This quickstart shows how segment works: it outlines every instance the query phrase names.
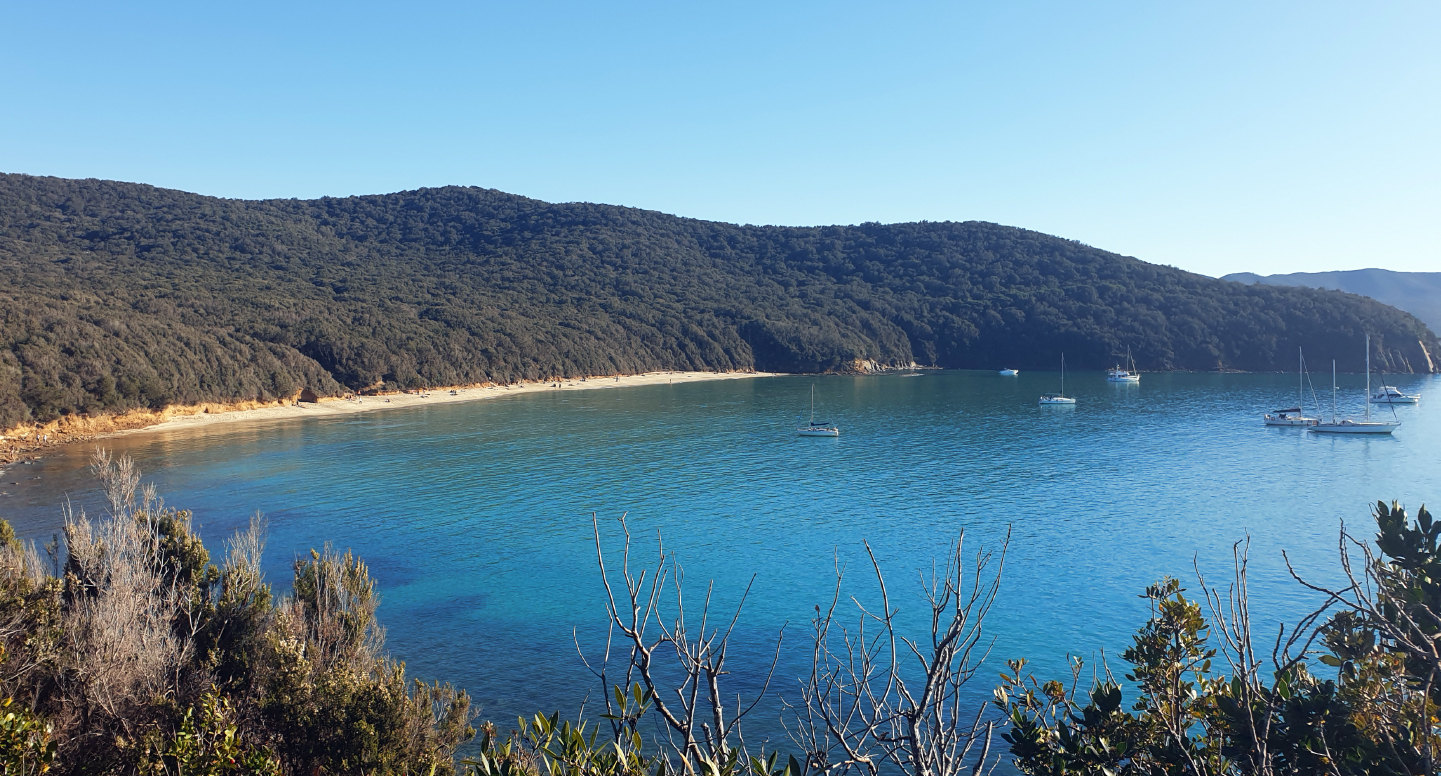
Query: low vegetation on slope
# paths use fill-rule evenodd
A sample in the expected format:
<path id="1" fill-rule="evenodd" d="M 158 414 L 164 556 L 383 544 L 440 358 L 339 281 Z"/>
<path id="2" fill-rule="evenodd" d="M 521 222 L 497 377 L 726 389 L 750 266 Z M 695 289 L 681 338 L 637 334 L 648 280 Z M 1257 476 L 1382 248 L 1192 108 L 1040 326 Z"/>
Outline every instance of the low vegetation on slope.
<path id="1" fill-rule="evenodd" d="M 412 387 L 672 369 L 814 371 L 850 369 L 860 362 L 968 367 L 1055 367 L 1063 350 L 1072 368 L 1101 369 L 1129 348 L 1142 369 L 1290 369 L 1298 345 L 1347 369 L 1361 367 L 1364 334 L 1370 333 L 1382 369 L 1429 371 L 1438 339 L 1416 318 L 1371 300 L 1314 290 L 1233 284 L 1150 264 L 1043 234 L 985 223 L 921 223 L 803 228 L 738 226 L 594 204 L 550 204 L 489 190 L 456 187 L 343 199 L 250 201 L 226 200 L 126 183 L 0 175 L 0 399 L 0 428 L 59 417 L 203 401 L 284 397 L 308 386 L 322 395 L 381 386 Z"/>
<path id="2" fill-rule="evenodd" d="M 378 599 L 366 566 L 349 553 L 317 552 L 296 560 L 292 594 L 276 599 L 259 571 L 264 537 L 258 522 L 231 540 L 227 555 L 216 563 L 191 527 L 190 513 L 164 507 L 128 459 L 113 460 L 97 452 L 96 468 L 111 506 L 107 516 L 72 516 L 46 558 L 17 540 L 9 524 L 0 519 L 0 761 L 4 774 L 342 774 L 452 774 L 454 747 L 473 736 L 468 696 L 449 687 L 415 682 L 384 652 L 384 636 L 375 617 Z"/>

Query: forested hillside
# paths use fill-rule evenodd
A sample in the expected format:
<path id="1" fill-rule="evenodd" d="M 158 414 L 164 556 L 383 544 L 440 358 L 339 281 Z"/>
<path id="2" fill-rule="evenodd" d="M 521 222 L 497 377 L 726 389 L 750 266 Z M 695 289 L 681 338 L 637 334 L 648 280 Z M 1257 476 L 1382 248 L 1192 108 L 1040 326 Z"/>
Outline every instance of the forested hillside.
<path id="1" fill-rule="evenodd" d="M 1100 369 L 1129 347 L 1142 369 L 1287 369 L 1299 344 L 1319 361 L 1336 357 L 1344 370 L 1361 368 L 1364 334 L 1372 334 L 1375 362 L 1390 371 L 1431 371 L 1438 340 L 1417 318 L 1372 300 L 1335 292 L 1225 282 L 1124 257 L 1067 240 L 989 223 L 920 223 L 803 228 L 736 226 L 614 206 L 547 203 L 490 190 L 452 187 L 364 197 L 255 201 L 226 200 L 126 183 L 0 174 L 0 428 L 61 416 L 199 401 L 283 397 L 307 386 L 323 394 L 377 387 L 411 387 L 669 369 L 815 371 L 852 369 L 857 361 L 951 367 L 1055 367 L 1063 350 L 1073 369 Z"/>
<path id="2" fill-rule="evenodd" d="M 1434 331 L 1441 330 L 1441 272 L 1402 272 L 1373 268 L 1355 270 L 1307 273 L 1294 273 L 1263 276 L 1252 273 L 1232 273 L 1222 279 L 1250 284 L 1254 283 L 1338 290 L 1369 297 L 1411 313 L 1427 324 Z"/>

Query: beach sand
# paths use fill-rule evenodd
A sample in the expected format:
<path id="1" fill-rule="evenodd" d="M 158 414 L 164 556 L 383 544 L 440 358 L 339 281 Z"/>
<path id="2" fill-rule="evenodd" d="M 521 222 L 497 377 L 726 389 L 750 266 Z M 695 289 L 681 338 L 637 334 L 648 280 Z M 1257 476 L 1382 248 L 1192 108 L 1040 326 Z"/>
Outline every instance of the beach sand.
<path id="1" fill-rule="evenodd" d="M 326 398 L 317 403 L 306 403 L 174 416 L 154 425 L 99 434 L 94 438 L 102 438 L 261 420 L 281 420 L 293 418 L 326 417 L 356 413 L 482 400 L 528 393 L 610 389 L 636 386 L 673 384 L 714 380 L 745 379 L 774 376 L 780 373 L 758 372 L 653 372 L 644 374 L 614 377 L 596 377 L 536 383 L 520 383 L 507 386 L 477 386 L 349 398 Z"/>

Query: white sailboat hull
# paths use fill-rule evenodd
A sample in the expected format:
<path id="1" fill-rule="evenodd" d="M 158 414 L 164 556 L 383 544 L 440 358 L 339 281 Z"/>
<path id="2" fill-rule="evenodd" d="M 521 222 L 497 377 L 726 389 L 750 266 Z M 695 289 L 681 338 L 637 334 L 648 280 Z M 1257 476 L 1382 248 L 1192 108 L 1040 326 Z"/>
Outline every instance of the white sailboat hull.
<path id="1" fill-rule="evenodd" d="M 837 426 L 825 421 L 815 422 L 815 388 L 813 383 L 811 390 L 811 408 L 810 421 L 808 425 L 800 426 L 797 430 L 798 435 L 804 437 L 838 437 L 839 431 Z"/>
<path id="2" fill-rule="evenodd" d="M 1311 418 L 1276 418 L 1269 415 L 1265 417 L 1264 425 L 1268 426 L 1285 427 L 1306 427 L 1315 425 L 1319 423 L 1319 419 Z"/>
<path id="3" fill-rule="evenodd" d="M 1333 359 L 1333 410 L 1332 421 L 1311 426 L 1308 431 L 1317 433 L 1340 434 L 1390 434 L 1401 425 L 1399 421 L 1372 421 L 1371 416 L 1371 407 L 1369 401 L 1365 406 L 1365 421 L 1355 421 L 1348 419 L 1335 421 L 1336 371 L 1335 361 Z M 1366 338 L 1366 396 L 1371 396 L 1369 333 Z"/>
<path id="4" fill-rule="evenodd" d="M 1039 401 L 1039 405 L 1064 405 L 1068 406 L 1077 404 L 1075 398 L 1063 397 L 1042 397 Z"/>
<path id="5" fill-rule="evenodd" d="M 1344 434 L 1390 434 L 1401 424 L 1394 422 L 1363 422 L 1343 421 L 1338 423 L 1319 423 L 1309 427 L 1309 431 L 1317 433 Z"/>
<path id="6" fill-rule="evenodd" d="M 1306 417 L 1303 410 L 1305 405 L 1304 396 L 1305 381 L 1310 377 L 1306 374 L 1304 355 L 1300 347 L 1298 347 L 1298 387 L 1297 402 L 1295 407 L 1287 409 L 1279 409 L 1263 415 L 1264 425 L 1278 427 L 1308 427 L 1319 423 L 1321 419 Z"/>

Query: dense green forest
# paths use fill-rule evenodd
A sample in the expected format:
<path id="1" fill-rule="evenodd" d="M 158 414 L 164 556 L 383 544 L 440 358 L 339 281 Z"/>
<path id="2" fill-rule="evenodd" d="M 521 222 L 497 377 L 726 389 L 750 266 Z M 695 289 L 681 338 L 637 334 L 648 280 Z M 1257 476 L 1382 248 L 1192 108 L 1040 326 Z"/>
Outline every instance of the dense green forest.
<path id="1" fill-rule="evenodd" d="M 1360 370 L 1368 331 L 1380 369 L 1431 372 L 1438 339 L 1417 318 L 1372 300 L 1337 292 L 1223 282 L 1030 231 L 986 223 L 919 223 L 801 228 L 744 226 L 700 221 L 616 206 L 547 203 L 490 190 L 452 187 L 366 197 L 254 201 L 225 200 L 129 183 L 9 175 L 0 177 L 0 428 L 63 416 L 204 401 L 283 397 L 307 386 L 324 395 L 380 387 L 421 387 L 675 369 L 809 371 L 848 370 L 863 362 L 966 368 L 1054 368 L 1063 350 L 1074 369 L 1100 369 L 1129 348 L 1143 370 L 1289 370 L 1299 344 L 1318 362 L 1337 357 L 1343 370 Z"/>

